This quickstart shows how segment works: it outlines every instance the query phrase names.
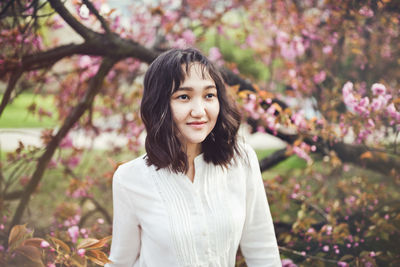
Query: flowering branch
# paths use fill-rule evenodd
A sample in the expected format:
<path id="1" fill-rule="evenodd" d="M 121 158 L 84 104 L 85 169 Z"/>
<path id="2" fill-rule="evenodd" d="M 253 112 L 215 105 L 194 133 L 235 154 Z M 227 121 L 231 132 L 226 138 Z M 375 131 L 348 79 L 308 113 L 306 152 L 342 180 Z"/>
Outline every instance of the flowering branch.
<path id="1" fill-rule="evenodd" d="M 339 261 L 328 259 L 323 258 L 321 257 L 310 255 L 308 255 L 303 252 L 302 252 L 295 250 L 280 246 L 279 245 L 279 250 L 282 251 L 286 252 L 300 256 L 311 259 L 316 260 L 322 261 L 323 262 L 332 263 L 336 265 L 340 264 L 341 262 Z M 342 265 L 338 265 L 340 266 Z"/>
<path id="2" fill-rule="evenodd" d="M 114 59 L 105 58 L 102 63 L 98 71 L 91 81 L 90 85 L 83 98 L 78 105 L 73 108 L 64 122 L 57 134 L 53 136 L 51 140 L 47 145 L 45 151 L 39 159 L 35 170 L 25 190 L 19 203 L 11 223 L 10 229 L 15 225 L 19 224 L 21 220 L 24 211 L 29 201 L 32 194 L 36 189 L 42 178 L 46 167 L 63 138 L 65 137 L 73 126 L 90 106 L 96 96 L 101 89 L 104 78 L 108 73 L 116 62 Z"/>

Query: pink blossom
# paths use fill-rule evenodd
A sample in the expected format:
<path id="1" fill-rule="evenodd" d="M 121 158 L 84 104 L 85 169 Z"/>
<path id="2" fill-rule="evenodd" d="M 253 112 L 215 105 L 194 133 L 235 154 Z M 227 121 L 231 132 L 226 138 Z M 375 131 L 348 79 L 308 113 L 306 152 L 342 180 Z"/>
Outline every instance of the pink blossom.
<path id="1" fill-rule="evenodd" d="M 286 44 L 282 44 L 280 47 L 280 52 L 283 57 L 288 60 L 294 60 L 296 56 L 296 52 L 293 46 Z"/>
<path id="2" fill-rule="evenodd" d="M 332 229 L 333 229 L 331 225 L 328 225 L 326 228 L 326 233 L 327 235 L 331 235 L 332 233 Z"/>
<path id="3" fill-rule="evenodd" d="M 82 188 L 79 188 L 74 191 L 70 195 L 72 198 L 79 199 L 83 197 L 87 197 L 88 195 L 88 191 L 87 193 L 86 189 Z"/>
<path id="4" fill-rule="evenodd" d="M 315 229 L 312 227 L 308 229 L 307 232 L 308 233 L 315 233 Z"/>
<path id="5" fill-rule="evenodd" d="M 296 70 L 292 69 L 291 68 L 288 72 L 288 73 L 291 78 L 295 78 L 296 76 Z"/>
<path id="6" fill-rule="evenodd" d="M 258 126 L 257 127 L 257 132 L 264 133 L 266 132 L 265 129 L 266 128 L 260 125 Z"/>
<path id="7" fill-rule="evenodd" d="M 323 251 L 328 252 L 329 251 L 329 247 L 330 246 L 327 245 L 323 246 L 322 250 L 323 248 Z"/>
<path id="8" fill-rule="evenodd" d="M 224 28 L 220 25 L 217 26 L 217 31 L 219 35 L 223 35 L 224 33 Z"/>
<path id="9" fill-rule="evenodd" d="M 72 226 L 67 229 L 69 230 L 67 230 L 70 237 L 73 243 L 76 243 L 79 236 L 79 227 L 77 226 Z"/>
<path id="10" fill-rule="evenodd" d="M 310 157 L 302 148 L 296 146 L 294 147 L 293 148 L 293 152 L 298 156 L 301 158 L 302 158 L 308 162 L 311 162 L 312 161 Z"/>
<path id="11" fill-rule="evenodd" d="M 166 22 L 168 22 L 175 21 L 178 17 L 178 13 L 175 11 L 167 10 L 165 13 L 164 17 Z"/>
<path id="12" fill-rule="evenodd" d="M 374 121 L 370 118 L 368 120 L 368 126 L 372 127 L 373 129 L 375 126 L 375 125 Z"/>
<path id="13" fill-rule="evenodd" d="M 212 61 L 217 62 L 217 61 L 222 59 L 222 55 L 219 49 L 220 48 L 215 47 L 211 47 L 209 50 L 209 59 Z"/>
<path id="14" fill-rule="evenodd" d="M 385 220 L 388 220 L 390 218 L 389 214 L 386 214 L 384 217 Z"/>
<path id="15" fill-rule="evenodd" d="M 372 100 L 371 107 L 373 111 L 378 111 L 380 110 L 385 106 L 386 102 L 385 98 L 383 96 L 379 95 L 378 98 L 375 98 Z"/>
<path id="16" fill-rule="evenodd" d="M 73 146 L 73 141 L 70 135 L 68 135 L 64 137 L 59 146 L 61 148 L 72 148 Z"/>
<path id="17" fill-rule="evenodd" d="M 362 129 L 359 133 L 357 137 L 357 142 L 360 143 L 365 140 L 366 140 L 367 137 L 372 133 L 371 131 L 366 129 Z"/>
<path id="18" fill-rule="evenodd" d="M 96 221 L 100 224 L 103 224 L 104 223 L 104 219 L 100 218 Z"/>
<path id="19" fill-rule="evenodd" d="M 394 103 L 392 103 L 386 107 L 386 110 L 389 115 L 392 119 L 393 120 L 389 123 L 392 125 L 396 124 L 400 124 L 400 112 L 397 111 L 395 107 Z"/>
<path id="20" fill-rule="evenodd" d="M 49 162 L 47 167 L 50 168 L 56 168 L 58 164 L 58 162 L 56 160 L 52 159 L 51 158 L 50 162 Z"/>
<path id="21" fill-rule="evenodd" d="M 369 18 L 374 16 L 374 14 L 373 10 L 366 6 L 364 6 L 359 10 L 359 14 L 363 15 L 364 16 Z"/>
<path id="22" fill-rule="evenodd" d="M 339 267 L 348 267 L 349 266 L 348 263 L 341 261 L 339 261 L 338 264 Z"/>
<path id="23" fill-rule="evenodd" d="M 369 98 L 367 97 L 365 97 L 361 99 L 360 102 L 355 105 L 354 108 L 357 113 L 361 115 L 368 116 L 369 114 Z"/>
<path id="24" fill-rule="evenodd" d="M 69 157 L 67 161 L 67 166 L 70 168 L 74 168 L 79 165 L 80 161 L 81 161 L 80 157 L 76 156 L 71 156 L 73 157 Z"/>
<path id="25" fill-rule="evenodd" d="M 326 78 L 326 72 L 324 71 L 320 71 L 320 72 L 315 75 L 314 75 L 313 79 L 316 84 L 319 84 L 323 82 Z"/>
<path id="26" fill-rule="evenodd" d="M 82 248 L 77 250 L 77 254 L 81 257 L 83 257 L 85 254 L 85 249 Z"/>
<path id="27" fill-rule="evenodd" d="M 344 103 L 350 108 L 354 108 L 356 104 L 356 100 L 353 94 L 353 84 L 352 82 L 348 82 L 343 86 L 342 91 L 343 96 L 344 100 Z"/>
<path id="28" fill-rule="evenodd" d="M 84 56 L 80 56 L 78 62 L 78 66 L 83 69 L 86 68 L 88 68 L 92 63 L 91 57 L 87 55 L 82 55 Z"/>
<path id="29" fill-rule="evenodd" d="M 289 36 L 286 32 L 282 31 L 278 31 L 276 39 L 277 44 L 279 45 L 286 44 L 289 40 Z"/>
<path id="30" fill-rule="evenodd" d="M 245 41 L 248 46 L 252 48 L 256 47 L 256 39 L 253 35 L 249 35 L 247 36 Z"/>
<path id="31" fill-rule="evenodd" d="M 379 83 L 375 83 L 373 84 L 371 90 L 372 88 L 373 95 L 384 95 L 386 92 L 386 87 L 382 84 Z"/>
<path id="32" fill-rule="evenodd" d="M 332 52 L 332 46 L 328 45 L 329 46 L 324 46 L 322 50 L 323 53 L 326 54 L 331 54 Z"/>
<path id="33" fill-rule="evenodd" d="M 50 246 L 50 245 L 47 241 L 43 240 L 40 245 L 41 248 L 46 248 Z"/>
<path id="34" fill-rule="evenodd" d="M 297 126 L 300 129 L 306 129 L 307 127 L 307 122 L 304 117 L 304 111 L 302 111 L 292 114 L 291 118 L 293 122 L 293 124 Z"/>
<path id="35" fill-rule="evenodd" d="M 182 37 L 185 41 L 187 45 L 193 45 L 196 40 L 196 37 L 192 30 L 187 29 L 189 30 L 185 30 L 182 34 Z"/>
<path id="36" fill-rule="evenodd" d="M 394 117 L 395 116 L 397 112 L 396 109 L 394 105 L 394 103 L 390 103 L 392 104 L 388 105 L 386 109 L 390 116 Z"/>
<path id="37" fill-rule="evenodd" d="M 282 267 L 297 267 L 297 265 L 293 263 L 294 262 L 290 259 L 282 259 L 281 262 L 282 263 Z"/>

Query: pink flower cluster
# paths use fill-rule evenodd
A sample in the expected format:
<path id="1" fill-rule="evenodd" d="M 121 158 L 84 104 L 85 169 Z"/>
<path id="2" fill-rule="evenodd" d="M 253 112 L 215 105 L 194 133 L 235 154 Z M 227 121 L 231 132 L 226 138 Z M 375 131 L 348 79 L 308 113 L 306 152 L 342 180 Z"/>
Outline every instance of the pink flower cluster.
<path id="1" fill-rule="evenodd" d="M 260 120 L 264 123 L 267 128 L 271 130 L 276 134 L 278 129 L 280 125 L 277 122 L 277 117 L 274 115 L 276 111 L 276 107 L 272 104 L 266 111 L 265 109 L 261 107 L 260 103 L 263 99 L 259 99 L 255 94 L 250 94 L 245 100 L 243 106 L 244 111 L 246 112 L 248 116 L 255 120 Z M 258 128 L 260 132 L 264 131 L 262 126 Z M 271 104 L 271 102 L 270 98 L 267 102 L 267 103 Z"/>
<path id="2" fill-rule="evenodd" d="M 364 123 L 362 129 L 358 132 L 357 141 L 361 142 L 371 135 L 376 127 L 377 123 L 388 119 L 390 126 L 396 126 L 398 132 L 400 129 L 400 112 L 396 110 L 396 107 L 392 101 L 391 103 L 392 95 L 388 94 L 386 88 L 383 84 L 377 83 L 373 84 L 371 88 L 373 98 L 371 99 L 367 96 L 361 98 L 360 93 L 354 92 L 354 87 L 352 82 L 348 82 L 342 87 L 343 100 L 350 112 L 362 118 Z M 341 123 L 341 128 L 345 128 L 343 123 Z"/>
<path id="3" fill-rule="evenodd" d="M 280 48 L 280 52 L 283 58 L 287 60 L 292 61 L 297 57 L 301 56 L 305 53 L 306 47 L 305 43 L 302 37 L 298 36 L 294 36 L 293 38 L 288 37 L 290 35 L 283 31 L 278 31 L 277 33 L 276 42 Z"/>
<path id="4" fill-rule="evenodd" d="M 219 66 L 222 66 L 224 64 L 224 60 L 220 51 L 218 47 L 211 47 L 209 50 L 209 59 L 214 62 Z"/>

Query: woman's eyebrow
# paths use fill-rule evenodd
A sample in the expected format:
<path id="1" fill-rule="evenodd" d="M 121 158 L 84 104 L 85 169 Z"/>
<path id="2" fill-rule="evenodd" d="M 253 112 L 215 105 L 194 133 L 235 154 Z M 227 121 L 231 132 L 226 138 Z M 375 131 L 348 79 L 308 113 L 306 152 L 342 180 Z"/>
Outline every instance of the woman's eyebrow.
<path id="1" fill-rule="evenodd" d="M 187 86 L 185 87 L 180 87 L 175 91 L 192 91 L 195 89 L 192 87 Z M 207 90 L 208 89 L 216 89 L 216 86 L 214 85 L 208 85 L 203 88 L 203 89 Z"/>

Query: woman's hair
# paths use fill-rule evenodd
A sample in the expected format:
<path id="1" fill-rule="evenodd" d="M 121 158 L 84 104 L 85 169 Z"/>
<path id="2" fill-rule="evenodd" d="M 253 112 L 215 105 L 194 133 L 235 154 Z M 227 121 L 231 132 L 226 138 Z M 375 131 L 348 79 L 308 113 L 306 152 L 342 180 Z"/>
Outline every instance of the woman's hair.
<path id="1" fill-rule="evenodd" d="M 147 71 L 144 78 L 144 91 L 140 111 L 147 133 L 145 144 L 148 165 L 155 165 L 158 169 L 167 167 L 172 171 L 185 173 L 188 169 L 188 160 L 183 146 L 178 137 L 179 131 L 174 122 L 172 115 L 170 104 L 171 95 L 175 92 L 184 81 L 190 68 L 193 63 L 198 63 L 202 65 L 202 73 L 203 77 L 210 76 L 215 82 L 220 109 L 216 124 L 211 132 L 202 143 L 202 149 L 204 160 L 220 166 L 227 167 L 231 161 L 235 153 L 239 153 L 237 141 L 237 134 L 241 118 L 239 111 L 234 104 L 228 97 L 223 79 L 215 66 L 201 52 L 192 48 L 187 49 L 173 49 L 165 52 L 155 59 Z"/>

